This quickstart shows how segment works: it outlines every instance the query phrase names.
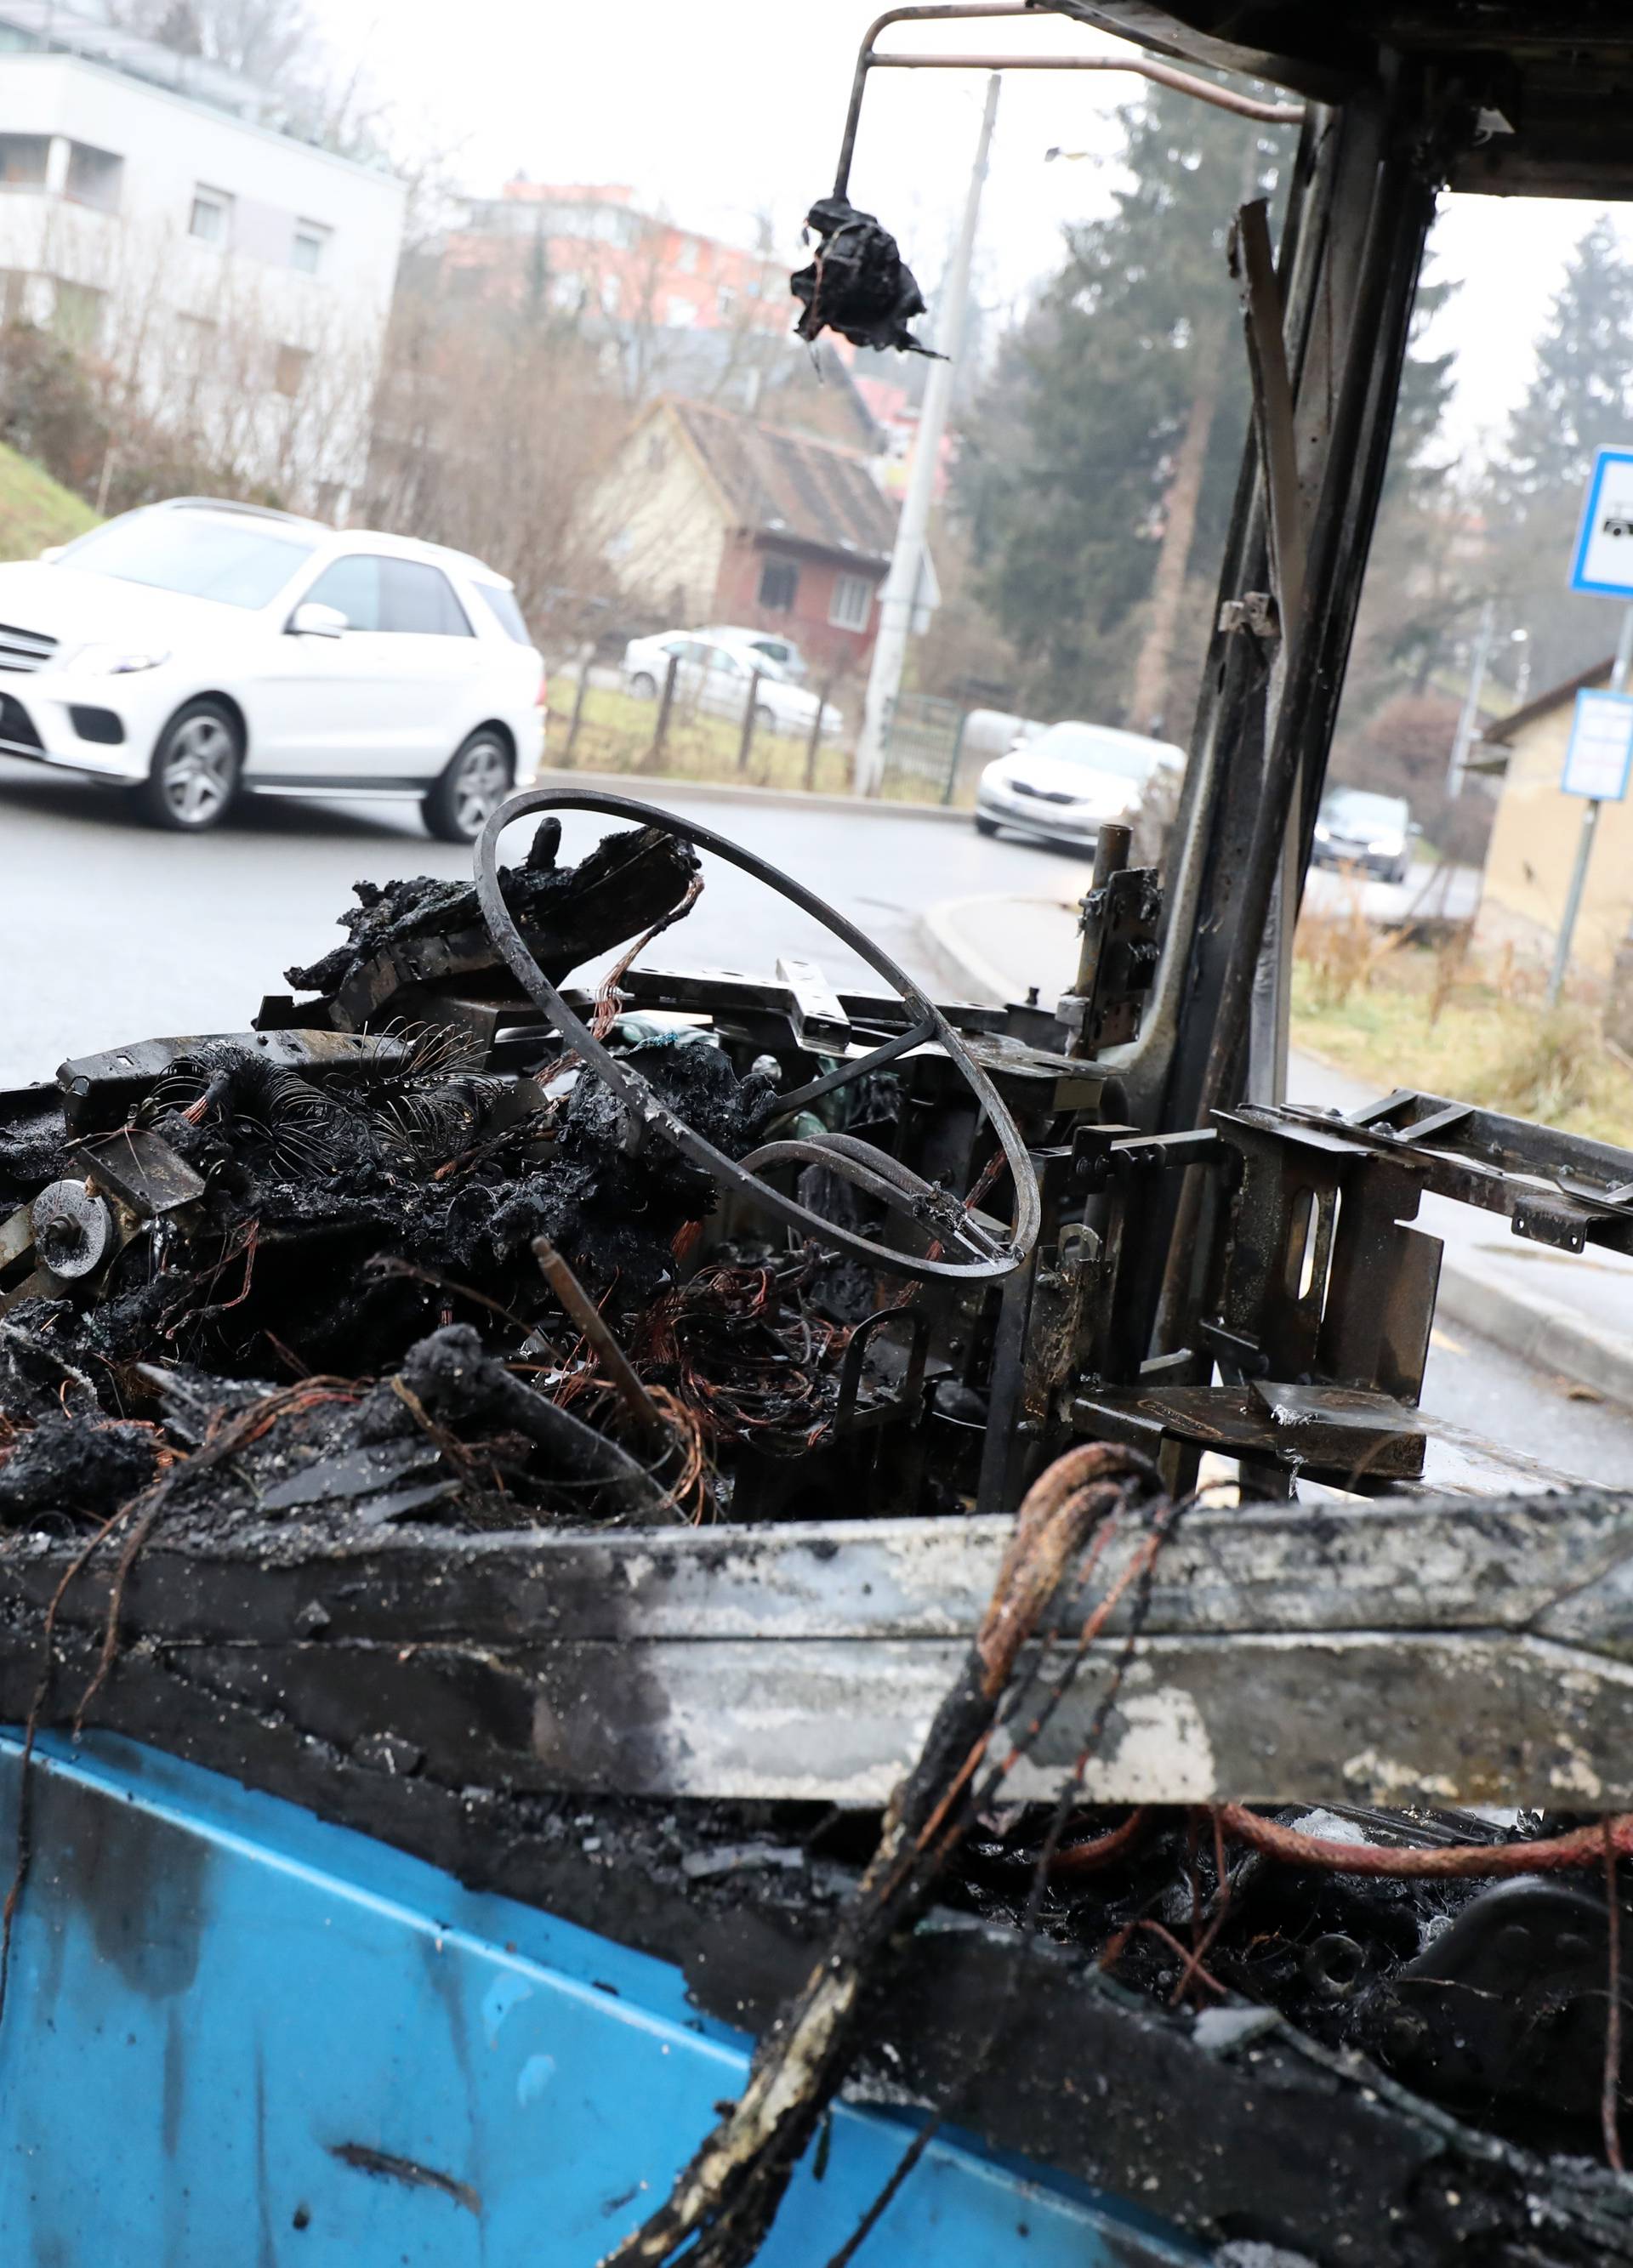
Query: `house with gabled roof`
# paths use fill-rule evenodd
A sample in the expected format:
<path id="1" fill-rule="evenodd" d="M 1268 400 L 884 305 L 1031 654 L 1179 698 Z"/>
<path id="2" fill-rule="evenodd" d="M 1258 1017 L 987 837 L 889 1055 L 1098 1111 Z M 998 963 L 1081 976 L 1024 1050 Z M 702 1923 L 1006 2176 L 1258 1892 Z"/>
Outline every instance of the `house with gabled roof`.
<path id="1" fill-rule="evenodd" d="M 876 598 L 888 570 L 898 510 L 878 486 L 866 452 L 710 404 L 665 397 L 637 421 L 598 499 L 609 527 L 607 554 L 628 596 L 680 627 L 722 622 L 780 631 L 794 638 L 814 666 L 836 674 L 852 674 L 864 666 L 876 628 Z M 935 604 L 934 585 L 927 581 L 926 605 Z"/>
<path id="2" fill-rule="evenodd" d="M 1609 658 L 1549 688 L 1485 730 L 1468 769 L 1500 783 L 1475 926 L 1475 941 L 1488 950 L 1511 947 L 1518 956 L 1542 966 L 1551 962 L 1581 838 L 1583 799 L 1561 786 L 1578 693 L 1607 687 L 1613 669 Z M 1633 800 L 1603 803 L 1571 947 L 1574 968 L 1595 977 L 1607 977 L 1633 928 Z"/>

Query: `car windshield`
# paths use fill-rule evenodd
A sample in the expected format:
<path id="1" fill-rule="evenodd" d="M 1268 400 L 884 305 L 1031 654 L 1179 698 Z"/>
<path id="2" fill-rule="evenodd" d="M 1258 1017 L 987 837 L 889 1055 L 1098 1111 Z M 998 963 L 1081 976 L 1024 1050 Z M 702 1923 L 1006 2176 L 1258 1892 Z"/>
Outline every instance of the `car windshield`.
<path id="1" fill-rule="evenodd" d="M 1070 722 L 1052 725 L 1018 752 L 1028 762 L 1036 758 L 1045 758 L 1142 783 L 1149 779 L 1157 762 L 1157 749 L 1134 744 L 1112 733 L 1079 723 Z"/>
<path id="2" fill-rule="evenodd" d="M 144 512 L 122 517 L 79 539 L 62 554 L 60 564 L 148 586 L 252 610 L 268 604 L 316 549 L 315 543 L 296 532 L 202 512 Z"/>
<path id="3" fill-rule="evenodd" d="M 1403 800 L 1363 791 L 1345 790 L 1328 797 L 1320 814 L 1327 825 L 1348 834 L 1403 834 L 1408 820 L 1408 807 Z"/>

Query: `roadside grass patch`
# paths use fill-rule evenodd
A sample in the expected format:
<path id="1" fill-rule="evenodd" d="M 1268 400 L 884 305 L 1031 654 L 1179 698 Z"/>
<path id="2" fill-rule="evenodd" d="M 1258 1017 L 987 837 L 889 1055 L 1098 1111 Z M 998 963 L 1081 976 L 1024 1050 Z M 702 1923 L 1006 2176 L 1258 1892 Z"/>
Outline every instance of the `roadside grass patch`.
<path id="1" fill-rule="evenodd" d="M 741 723 L 689 710 L 678 699 L 672 711 L 663 752 L 655 760 L 652 752 L 661 703 L 609 688 L 592 686 L 587 691 L 570 768 L 593 774 L 638 779 L 644 776 L 846 795 L 851 792 L 853 755 L 849 740 L 824 739 L 810 765 L 808 737 L 756 729 L 746 769 L 740 768 Z M 550 766 L 567 766 L 566 747 L 576 684 L 563 674 L 558 706 L 551 706 L 545 762 Z M 887 779 L 880 799 L 921 804 L 937 799 L 924 782 L 898 777 Z M 973 801 L 973 782 L 956 799 L 962 804 Z"/>
<path id="2" fill-rule="evenodd" d="M 1374 953 L 1356 969 L 1355 948 L 1334 973 L 1333 940 L 1309 921 L 1301 924 L 1295 960 L 1292 1007 L 1293 1043 L 1385 1092 L 1400 1086 L 1443 1095 L 1624 1146 L 1633 1145 L 1633 1066 L 1605 1042 L 1592 1006 L 1569 998 L 1552 1015 L 1541 1005 L 1540 983 L 1523 983 L 1509 968 L 1492 973 L 1466 956 L 1404 944 Z"/>
<path id="3" fill-rule="evenodd" d="M 34 558 L 45 548 L 68 541 L 97 524 L 97 514 L 87 503 L 50 477 L 40 465 L 0 444 L 0 560 Z"/>

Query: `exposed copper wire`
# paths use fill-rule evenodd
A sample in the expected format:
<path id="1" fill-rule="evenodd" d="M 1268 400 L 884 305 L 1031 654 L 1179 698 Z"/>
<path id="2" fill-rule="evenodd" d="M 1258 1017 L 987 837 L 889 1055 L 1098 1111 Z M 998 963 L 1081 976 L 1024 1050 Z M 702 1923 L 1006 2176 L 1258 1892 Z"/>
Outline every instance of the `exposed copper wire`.
<path id="1" fill-rule="evenodd" d="M 1216 1808 L 1224 1832 L 1283 1862 L 1335 1873 L 1408 1879 L 1474 1879 L 1570 1870 L 1596 1865 L 1607 1852 L 1615 1857 L 1633 1856 L 1633 1813 L 1607 1816 L 1602 1822 L 1557 1837 L 1500 1844 L 1395 1848 L 1309 1836 L 1268 1820 L 1241 1805 L 1227 1804 Z"/>
<path id="2" fill-rule="evenodd" d="M 1059 1849 L 1051 1859 L 1048 1869 L 1051 1878 L 1093 1872 L 1124 1855 L 1142 1839 L 1150 1823 L 1150 1807 L 1142 1805 L 1133 1809 L 1127 1817 L 1116 1827 L 1099 1835 Z"/>

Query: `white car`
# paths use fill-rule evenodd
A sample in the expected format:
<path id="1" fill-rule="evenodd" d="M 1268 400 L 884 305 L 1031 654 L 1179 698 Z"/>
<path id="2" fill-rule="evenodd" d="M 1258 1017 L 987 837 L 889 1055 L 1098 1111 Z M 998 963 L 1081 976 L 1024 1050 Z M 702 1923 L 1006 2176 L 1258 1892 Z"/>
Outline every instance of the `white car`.
<path id="1" fill-rule="evenodd" d="M 1186 757 L 1179 747 L 1122 730 L 1076 721 L 1062 721 L 1022 742 L 983 770 L 978 784 L 975 823 L 979 833 L 991 836 L 1001 826 L 1059 843 L 1091 847 L 1104 822 L 1123 820 L 1137 808 L 1150 780 L 1160 769 L 1183 770 Z"/>
<path id="2" fill-rule="evenodd" d="M 783 677 L 778 665 L 768 655 L 748 655 L 737 648 L 690 633 L 672 633 L 630 641 L 620 666 L 624 689 L 637 698 L 652 699 L 662 690 L 671 658 L 676 659 L 676 695 L 683 703 L 741 722 L 752 688 L 757 725 L 765 730 L 808 737 L 820 711 L 822 736 L 833 737 L 844 731 L 844 719 L 839 709 Z"/>
<path id="3" fill-rule="evenodd" d="M 692 634 L 701 638 L 728 645 L 744 652 L 753 665 L 757 656 L 765 656 L 777 664 L 781 676 L 796 684 L 804 684 L 809 675 L 809 666 L 795 642 L 780 633 L 733 625 L 710 625 Z"/>
<path id="4" fill-rule="evenodd" d="M 188 497 L 123 514 L 40 561 L 0 564 L 0 752 L 129 786 L 147 817 L 165 828 L 197 832 L 220 822 L 240 791 L 309 795 L 417 797 L 430 831 L 447 841 L 469 843 L 509 791 L 536 779 L 543 742 L 545 675 L 507 581 L 473 558 L 433 546 L 234 504 Z"/>

